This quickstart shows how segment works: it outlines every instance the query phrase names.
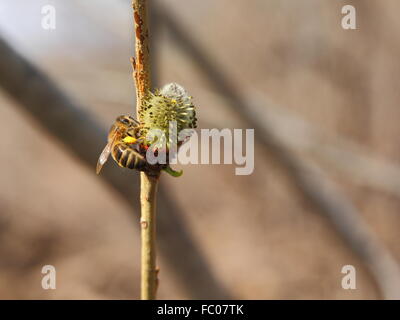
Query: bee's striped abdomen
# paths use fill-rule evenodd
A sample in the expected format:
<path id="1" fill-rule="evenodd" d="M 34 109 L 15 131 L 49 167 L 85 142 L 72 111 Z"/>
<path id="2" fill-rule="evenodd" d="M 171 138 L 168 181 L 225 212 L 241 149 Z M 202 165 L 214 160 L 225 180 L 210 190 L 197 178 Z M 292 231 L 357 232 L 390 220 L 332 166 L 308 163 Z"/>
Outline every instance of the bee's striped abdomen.
<path id="1" fill-rule="evenodd" d="M 120 143 L 115 145 L 112 151 L 112 155 L 115 161 L 122 167 L 131 169 L 144 170 L 147 164 L 147 163 L 144 157 L 130 146 L 124 143 Z"/>

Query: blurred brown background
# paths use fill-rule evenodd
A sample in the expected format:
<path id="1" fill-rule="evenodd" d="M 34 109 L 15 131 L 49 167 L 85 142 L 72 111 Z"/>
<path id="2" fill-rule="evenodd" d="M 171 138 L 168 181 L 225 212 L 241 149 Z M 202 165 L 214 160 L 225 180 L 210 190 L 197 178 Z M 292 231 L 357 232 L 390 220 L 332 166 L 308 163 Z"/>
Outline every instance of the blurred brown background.
<path id="1" fill-rule="evenodd" d="M 200 128 L 256 128 L 255 171 L 251 176 L 235 176 L 233 165 L 184 165 L 184 175 L 178 179 L 163 175 L 164 198 L 159 201 L 160 210 L 167 206 L 173 214 L 159 236 L 160 299 L 209 298 L 268 299 L 373 299 L 398 297 L 400 250 L 398 232 L 400 225 L 399 203 L 400 187 L 398 138 L 400 61 L 398 0 L 333 1 L 329 0 L 202 0 L 151 0 L 151 25 L 154 80 L 157 85 L 174 81 L 183 85 L 194 96 Z M 91 154 L 92 168 L 37 122 L 28 109 L 4 90 L 0 90 L 0 299 L 134 299 L 139 297 L 139 244 L 138 215 L 124 196 L 102 178 L 95 175 L 95 166 L 101 147 Z M 83 111 L 87 112 L 105 131 L 119 114 L 134 113 L 135 95 L 129 60 L 133 52 L 132 15 L 130 1 L 0 0 L 0 35 L 20 54 L 49 76 Z M 41 268 L 45 264 L 55 265 L 57 272 L 57 290 L 43 290 Z M 351 264 L 357 269 L 357 290 L 342 290 L 342 266 Z M 343 30 L 341 9 L 347 3 L 357 9 L 357 30 Z M 56 30 L 43 30 L 41 9 L 46 3 L 56 7 Z M 120 174 L 111 160 L 102 170 Z M 191 250 L 183 251 L 167 240 L 171 237 Z M 137 174 L 123 170 L 133 184 L 138 185 Z M 318 191 L 326 191 L 329 205 L 324 204 Z M 132 202 L 138 201 L 137 190 L 132 189 Z M 343 209 L 343 202 L 352 205 L 352 209 Z M 271 140 L 279 147 L 267 147 Z M 19 82 L 25 89 L 32 84 Z"/>

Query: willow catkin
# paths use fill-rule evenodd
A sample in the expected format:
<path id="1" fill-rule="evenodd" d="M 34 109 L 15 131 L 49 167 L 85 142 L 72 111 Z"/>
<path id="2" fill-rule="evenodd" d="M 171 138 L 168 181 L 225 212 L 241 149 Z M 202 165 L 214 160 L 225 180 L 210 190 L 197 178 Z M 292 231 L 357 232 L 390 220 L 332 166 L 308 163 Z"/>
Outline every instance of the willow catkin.
<path id="1" fill-rule="evenodd" d="M 152 144 L 165 144 L 168 150 L 169 146 L 170 138 L 174 139 L 177 137 L 170 137 L 169 134 L 170 122 L 176 121 L 177 133 L 185 129 L 192 129 L 197 127 L 197 123 L 195 108 L 192 102 L 192 98 L 181 85 L 174 83 L 169 83 L 160 90 L 156 90 L 155 93 L 149 92 L 147 96 L 143 101 L 142 107 L 139 113 L 139 118 L 142 125 L 141 136 L 145 138 L 145 143 L 149 145 Z M 155 130 L 160 130 L 164 133 L 162 137 L 152 138 L 150 141 L 146 139 L 150 130 Z"/>

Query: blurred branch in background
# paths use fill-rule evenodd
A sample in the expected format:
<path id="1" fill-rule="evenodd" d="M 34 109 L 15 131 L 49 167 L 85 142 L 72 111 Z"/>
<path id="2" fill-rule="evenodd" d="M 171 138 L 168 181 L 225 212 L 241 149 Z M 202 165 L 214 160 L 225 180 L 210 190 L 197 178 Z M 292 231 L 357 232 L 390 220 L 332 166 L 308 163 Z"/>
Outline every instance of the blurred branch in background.
<path id="1" fill-rule="evenodd" d="M 295 157 L 288 152 L 285 154 L 281 153 L 279 158 L 290 172 L 294 181 L 303 194 L 318 211 L 326 216 L 331 222 L 337 231 L 354 252 L 360 257 L 362 262 L 366 265 L 377 284 L 384 299 L 400 299 L 400 268 L 397 262 L 382 242 L 378 239 L 365 222 L 358 211 L 349 198 L 344 195 L 328 176 L 323 173 L 318 166 Z"/>
<path id="2" fill-rule="evenodd" d="M 190 60 L 197 66 L 199 71 L 219 94 L 225 98 L 234 111 L 240 115 L 247 127 L 255 129 L 257 139 L 275 156 L 276 160 L 288 170 L 295 184 L 303 195 L 316 209 L 330 220 L 337 231 L 351 248 L 362 260 L 366 264 L 378 285 L 384 298 L 389 299 L 400 299 L 400 269 L 398 264 L 389 252 L 368 227 L 357 210 L 349 199 L 339 191 L 326 175 L 312 162 L 306 162 L 294 153 L 294 140 L 298 139 L 298 132 L 285 136 L 279 128 L 291 127 L 282 117 L 281 122 L 272 126 L 271 121 L 264 121 L 265 115 L 261 111 L 255 112 L 246 97 L 242 96 L 238 90 L 228 82 L 229 77 L 214 63 L 203 48 L 199 47 L 177 22 L 177 18 L 164 7 L 157 10 L 157 20 L 165 25 L 178 45 L 190 56 Z M 380 186 L 384 185 L 393 192 L 398 183 L 391 179 L 391 185 L 384 183 L 382 177 L 375 182 L 375 178 L 368 175 L 365 166 L 373 163 L 354 153 L 348 153 L 347 159 L 350 155 L 364 165 L 363 169 L 359 169 L 357 173 L 374 186 Z M 337 156 L 335 162 L 339 168 L 348 170 L 349 166 L 346 161 L 338 161 Z M 327 149 L 321 154 L 326 158 L 330 158 L 329 154 L 340 149 Z M 316 145 L 311 139 L 312 150 L 319 150 L 320 144 Z M 380 168 L 385 167 L 388 175 L 392 172 L 388 166 L 381 165 Z"/>
<path id="3" fill-rule="evenodd" d="M 400 167 L 393 163 L 377 158 L 360 145 L 340 137 L 329 137 L 316 127 L 305 121 L 292 113 L 281 108 L 261 97 L 254 98 L 257 94 L 253 94 L 252 99 L 247 106 L 259 121 L 261 125 L 267 127 L 278 136 L 280 140 L 285 140 L 290 149 L 302 154 L 311 156 L 315 160 L 322 164 L 321 165 L 338 172 L 345 178 L 359 185 L 387 193 L 400 199 Z"/>
<path id="4" fill-rule="evenodd" d="M 20 108 L 29 114 L 34 120 L 59 141 L 94 173 L 96 161 L 106 142 L 107 132 L 102 128 L 81 108 L 67 96 L 44 74 L 37 69 L 0 38 L 0 86 L 19 103 Z M 195 299 L 206 298 L 212 299 L 217 298 L 230 298 L 230 296 L 214 276 L 205 258 L 201 253 L 183 224 L 179 209 L 173 202 L 170 192 L 166 192 L 160 185 L 159 199 L 160 203 L 159 210 L 158 232 L 160 253 L 174 274 L 172 275 L 187 293 L 188 297 Z M 132 175 L 117 169 L 110 167 L 103 171 L 101 177 L 133 207 L 138 217 L 140 212 L 137 199 L 131 196 L 136 193 L 139 198 L 139 190 L 138 185 L 132 187 Z M 180 256 L 185 251 L 185 257 Z"/>

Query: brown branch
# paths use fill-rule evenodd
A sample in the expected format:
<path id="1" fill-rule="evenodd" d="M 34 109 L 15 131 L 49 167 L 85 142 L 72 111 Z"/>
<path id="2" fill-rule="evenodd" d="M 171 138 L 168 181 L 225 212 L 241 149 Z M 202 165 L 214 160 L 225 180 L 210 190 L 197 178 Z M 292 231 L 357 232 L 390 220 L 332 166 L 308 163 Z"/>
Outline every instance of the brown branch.
<path id="1" fill-rule="evenodd" d="M 132 0 L 133 11 L 135 30 L 135 50 L 136 54 L 135 73 L 135 80 L 138 98 L 137 103 L 137 114 L 139 117 L 139 111 L 141 107 L 140 102 L 151 88 L 151 83 L 149 43 L 149 36 L 147 20 L 147 0 Z"/>
<path id="2" fill-rule="evenodd" d="M 157 172 L 153 175 L 143 171 L 140 176 L 141 178 L 141 192 L 140 194 L 141 208 L 141 299 L 146 300 L 151 300 L 156 298 L 156 292 L 158 280 L 157 279 L 158 272 L 156 266 L 156 200 L 158 183 L 160 172 Z M 135 44 L 136 58 L 132 60 L 134 71 L 134 76 L 137 94 L 137 117 L 138 119 L 143 100 L 151 89 L 150 70 L 149 35 L 147 23 L 147 0 L 132 0 L 133 11 L 135 30 Z"/>

